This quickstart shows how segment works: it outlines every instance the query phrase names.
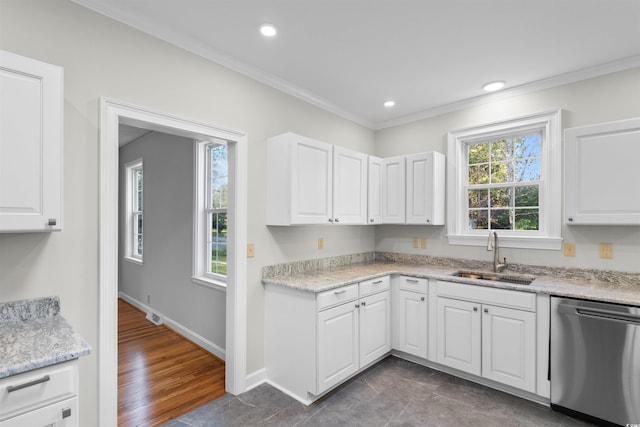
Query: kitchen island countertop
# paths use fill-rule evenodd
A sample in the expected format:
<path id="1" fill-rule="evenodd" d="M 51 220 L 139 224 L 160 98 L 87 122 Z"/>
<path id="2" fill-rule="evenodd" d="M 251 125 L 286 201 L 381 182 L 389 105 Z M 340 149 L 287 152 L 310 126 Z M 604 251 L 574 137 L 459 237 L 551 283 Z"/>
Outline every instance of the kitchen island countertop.
<path id="1" fill-rule="evenodd" d="M 78 358 L 89 354 L 92 348 L 71 326 L 59 313 L 60 309 L 59 299 L 55 297 L 46 297 L 37 299 L 0 303 L 0 378 L 3 378 Z"/>

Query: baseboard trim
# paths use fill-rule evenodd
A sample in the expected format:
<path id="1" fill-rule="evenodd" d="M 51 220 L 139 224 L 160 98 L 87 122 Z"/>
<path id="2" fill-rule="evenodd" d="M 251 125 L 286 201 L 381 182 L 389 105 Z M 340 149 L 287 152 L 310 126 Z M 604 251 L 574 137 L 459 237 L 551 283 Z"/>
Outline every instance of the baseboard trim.
<path id="1" fill-rule="evenodd" d="M 155 309 L 152 310 L 155 312 L 161 314 L 164 318 L 164 324 L 175 332 L 211 353 L 222 360 L 226 360 L 226 354 L 225 349 L 208 340 L 167 316 Z M 146 313 L 153 309 L 151 307 L 120 291 L 117 296 L 140 310 Z"/>
<path id="2" fill-rule="evenodd" d="M 246 379 L 246 391 L 248 391 L 266 382 L 267 382 L 266 373 L 266 369 L 262 368 L 248 375 Z"/>

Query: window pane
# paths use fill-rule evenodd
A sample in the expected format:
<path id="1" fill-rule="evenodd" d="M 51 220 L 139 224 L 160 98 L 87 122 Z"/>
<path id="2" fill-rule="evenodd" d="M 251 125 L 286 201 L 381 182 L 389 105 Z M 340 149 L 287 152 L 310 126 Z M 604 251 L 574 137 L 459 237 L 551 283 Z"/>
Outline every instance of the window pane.
<path id="1" fill-rule="evenodd" d="M 490 193 L 491 207 L 495 208 L 498 207 L 512 207 L 511 201 L 513 189 L 509 187 L 505 187 L 503 188 L 491 188 Z"/>
<path id="2" fill-rule="evenodd" d="M 472 164 L 485 163 L 489 162 L 489 143 L 482 143 L 480 144 L 475 144 L 468 146 L 468 164 Z"/>
<path id="3" fill-rule="evenodd" d="M 469 204 L 469 208 L 475 208 L 488 207 L 488 190 L 484 189 L 480 190 L 468 190 Z"/>
<path id="4" fill-rule="evenodd" d="M 539 230 L 539 209 L 535 208 L 536 209 L 515 209 L 515 230 Z"/>
<path id="5" fill-rule="evenodd" d="M 468 176 L 469 185 L 487 184 L 489 181 L 489 164 L 482 164 L 480 165 L 469 166 L 469 178 Z"/>
<path id="6" fill-rule="evenodd" d="M 524 207 L 539 206 L 539 189 L 537 185 L 533 186 L 515 187 L 515 207 Z"/>
<path id="7" fill-rule="evenodd" d="M 536 133 L 534 134 L 516 138 L 513 139 L 513 143 L 514 157 L 520 158 L 533 157 L 540 157 L 541 153 L 541 141 L 542 137 L 540 133 Z"/>
<path id="8" fill-rule="evenodd" d="M 519 182 L 524 181 L 535 181 L 540 179 L 540 158 L 529 158 L 518 161 L 514 163 L 514 180 Z"/>
<path id="9" fill-rule="evenodd" d="M 496 230 L 501 229 L 512 229 L 511 210 L 509 209 L 491 209 L 490 213 L 491 217 L 490 220 L 491 228 Z"/>
<path id="10" fill-rule="evenodd" d="M 496 183 L 500 183 L 511 182 L 512 180 L 510 172 L 510 166 L 508 162 L 501 162 L 497 163 L 491 163 L 491 183 L 495 184 Z"/>
<path id="11" fill-rule="evenodd" d="M 469 213 L 469 229 L 488 229 L 488 210 L 470 210 Z"/>
<path id="12" fill-rule="evenodd" d="M 227 275 L 227 265 L 226 261 L 227 247 L 227 216 L 226 212 L 214 212 L 210 214 L 210 222 L 211 226 L 210 235 L 210 261 L 208 264 L 209 272 L 223 275 Z"/>
<path id="13" fill-rule="evenodd" d="M 491 142 L 491 161 L 494 162 L 505 161 L 509 159 L 510 149 L 510 143 L 506 140 L 502 140 L 498 141 Z"/>

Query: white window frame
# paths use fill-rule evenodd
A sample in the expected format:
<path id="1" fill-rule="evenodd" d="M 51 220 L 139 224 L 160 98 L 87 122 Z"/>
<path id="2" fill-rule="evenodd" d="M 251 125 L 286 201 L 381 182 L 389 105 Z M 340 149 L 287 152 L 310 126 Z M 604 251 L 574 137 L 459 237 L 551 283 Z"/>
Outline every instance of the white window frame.
<path id="1" fill-rule="evenodd" d="M 193 240 L 194 244 L 193 271 L 192 279 L 194 283 L 221 290 L 226 290 L 227 284 L 227 276 L 209 272 L 208 265 L 210 261 L 208 236 L 210 236 L 210 225 L 209 214 L 217 210 L 209 209 L 210 185 L 210 161 L 209 148 L 213 146 L 228 145 L 228 141 L 217 139 L 212 140 L 196 141 L 195 146 L 195 190 L 194 199 L 195 203 L 194 216 L 194 233 Z M 227 221 L 229 221 L 229 209 L 227 205 Z"/>
<path id="2" fill-rule="evenodd" d="M 561 110 L 556 110 L 448 132 L 447 183 L 447 235 L 450 245 L 486 246 L 489 230 L 473 230 L 468 228 L 468 195 L 464 188 L 467 182 L 467 146 L 474 142 L 483 142 L 525 132 L 542 132 L 541 159 L 541 175 L 539 183 L 539 231 L 497 230 L 501 247 L 536 249 L 560 250 L 562 243 L 561 230 L 562 222 L 561 211 L 562 183 Z"/>
<path id="3" fill-rule="evenodd" d="M 144 176 L 143 159 L 139 158 L 125 164 L 126 188 L 126 208 L 125 227 L 126 231 L 125 246 L 125 254 L 124 259 L 136 264 L 143 265 L 144 247 Z M 140 215 L 143 217 L 142 238 L 143 243 L 142 254 L 138 254 L 136 250 L 137 246 L 136 242 L 138 234 L 136 216 Z M 138 206 L 137 199 L 138 192 L 136 175 L 139 170 L 143 174 L 142 193 L 142 206 Z"/>

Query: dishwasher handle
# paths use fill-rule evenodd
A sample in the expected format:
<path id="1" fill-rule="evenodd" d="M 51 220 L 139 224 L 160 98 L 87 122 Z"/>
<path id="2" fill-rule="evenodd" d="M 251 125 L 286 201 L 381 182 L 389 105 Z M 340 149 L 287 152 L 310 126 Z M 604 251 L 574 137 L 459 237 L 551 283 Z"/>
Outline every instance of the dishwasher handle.
<path id="1" fill-rule="evenodd" d="M 603 310 L 591 309 L 577 308 L 576 313 L 581 316 L 586 317 L 596 318 L 598 319 L 609 320 L 640 325 L 640 316 L 635 315 L 631 314 L 627 314 Z"/>

